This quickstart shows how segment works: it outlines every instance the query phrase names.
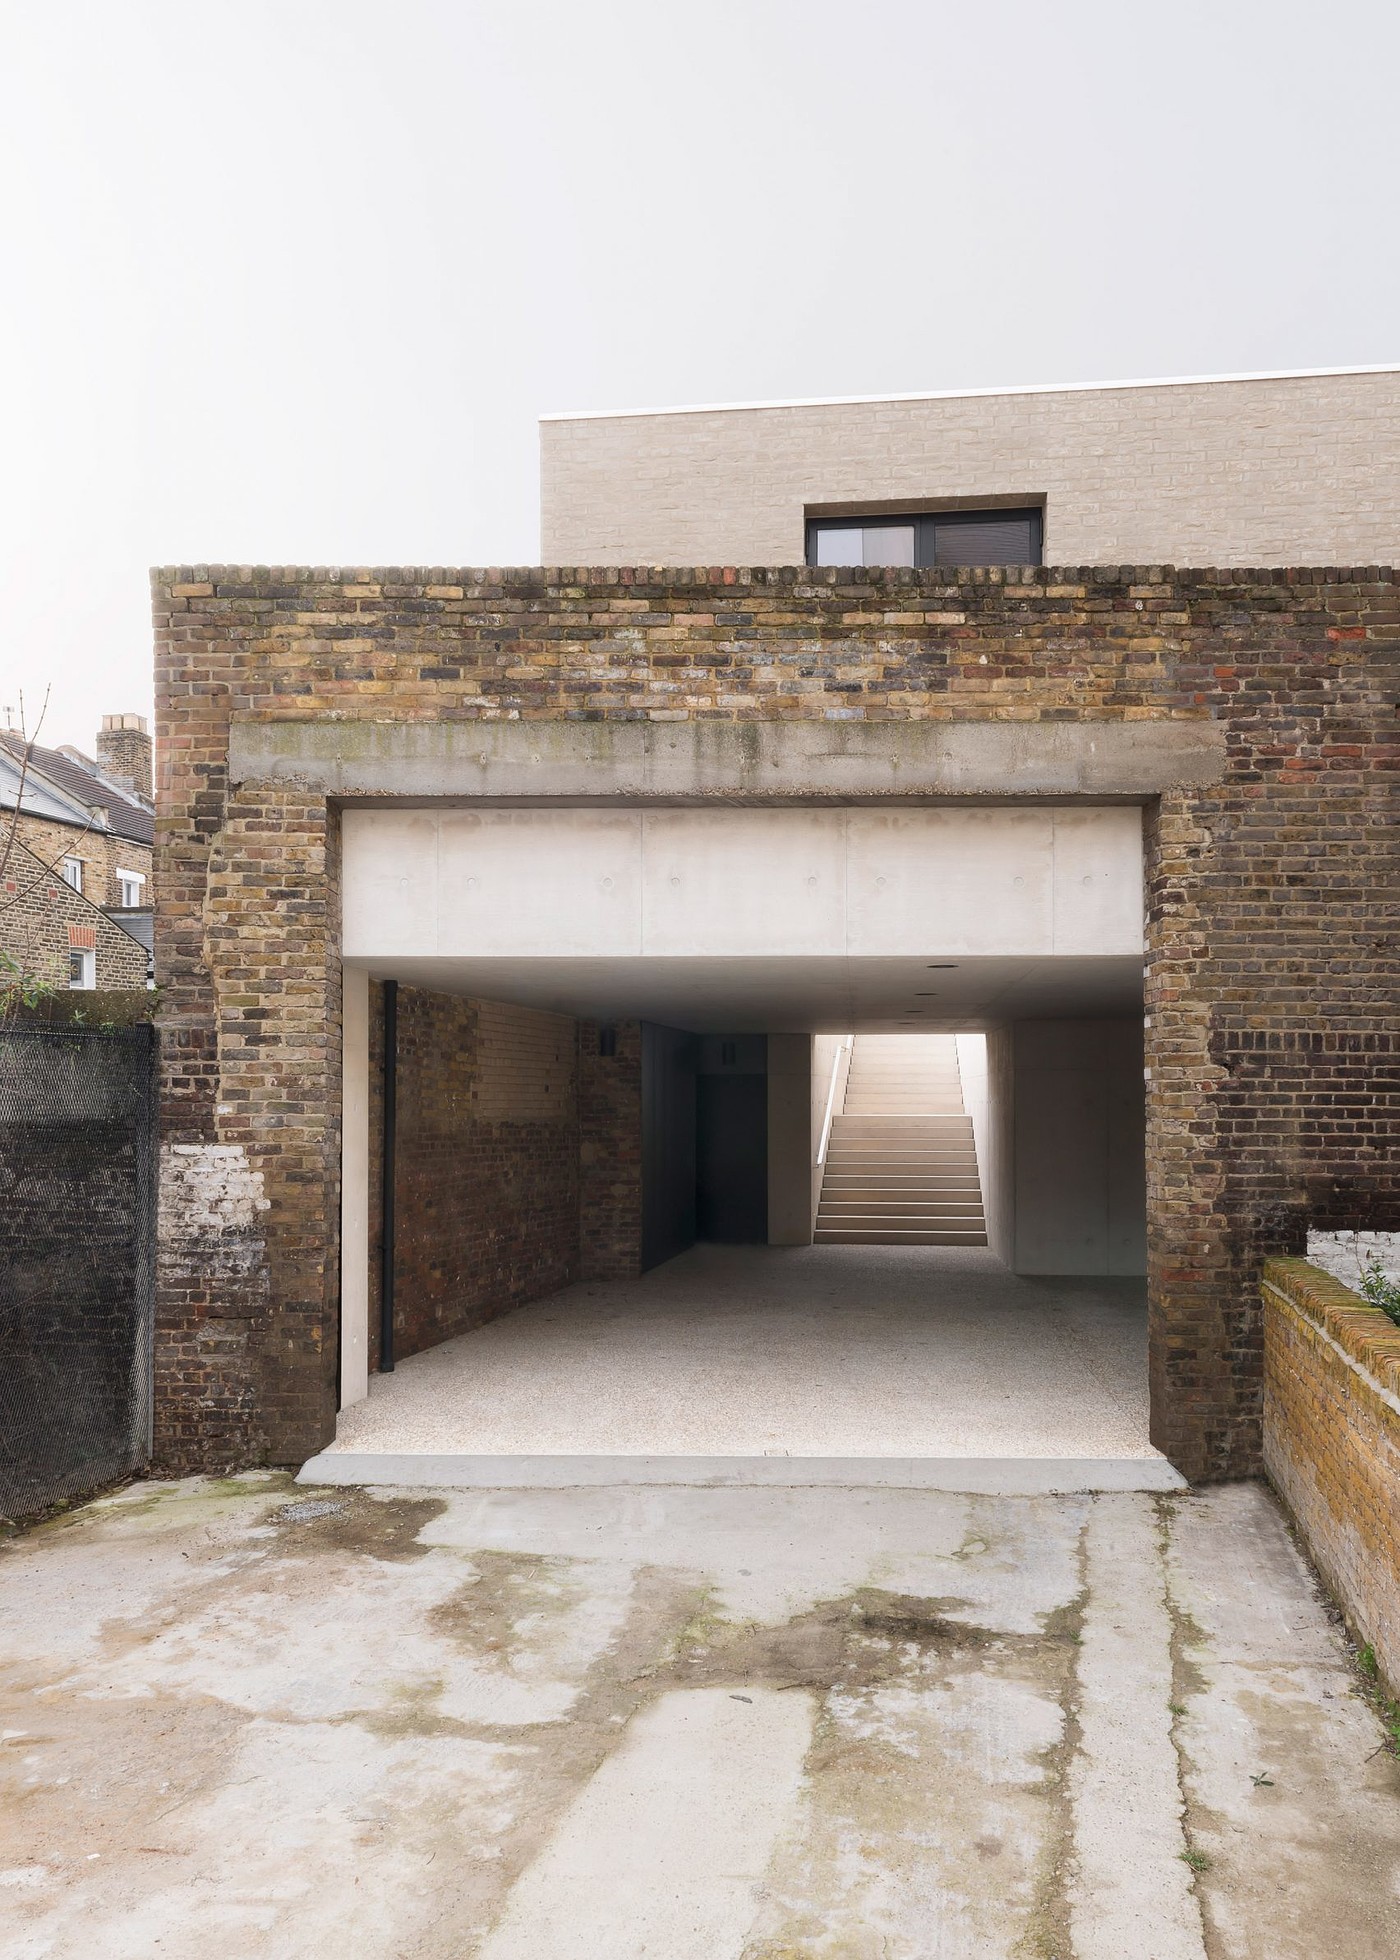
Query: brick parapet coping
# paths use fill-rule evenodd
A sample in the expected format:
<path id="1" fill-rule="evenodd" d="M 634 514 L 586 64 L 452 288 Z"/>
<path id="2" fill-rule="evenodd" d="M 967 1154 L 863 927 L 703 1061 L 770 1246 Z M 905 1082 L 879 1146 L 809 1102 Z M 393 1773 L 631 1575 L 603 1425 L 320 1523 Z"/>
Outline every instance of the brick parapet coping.
<path id="1" fill-rule="evenodd" d="M 344 567 L 193 565 L 157 567 L 151 572 L 152 587 L 175 596 L 209 596 L 179 591 L 186 585 L 254 587 L 270 584 L 303 587 L 308 584 L 380 586 L 386 595 L 455 585 L 474 595 L 491 586 L 529 591 L 558 586 L 607 590 L 638 585 L 674 588 L 689 586 L 838 589 L 843 587 L 960 591 L 970 587 L 1039 589 L 1051 595 L 1058 586 L 1122 586 L 1163 588 L 1382 586 L 1400 583 L 1400 571 L 1390 566 L 1188 567 L 1157 565 L 1023 566 L 913 568 L 907 567 L 709 566 L 704 567 L 592 566 L 429 567 L 425 566 Z"/>
<path id="2" fill-rule="evenodd" d="M 1400 1419 L 1400 1328 L 1382 1311 L 1340 1281 L 1302 1258 L 1279 1256 L 1265 1260 L 1262 1278 L 1266 1292 L 1271 1288 L 1284 1296 L 1303 1317 L 1327 1336 L 1368 1377 L 1378 1393 L 1386 1395 L 1396 1417 Z"/>

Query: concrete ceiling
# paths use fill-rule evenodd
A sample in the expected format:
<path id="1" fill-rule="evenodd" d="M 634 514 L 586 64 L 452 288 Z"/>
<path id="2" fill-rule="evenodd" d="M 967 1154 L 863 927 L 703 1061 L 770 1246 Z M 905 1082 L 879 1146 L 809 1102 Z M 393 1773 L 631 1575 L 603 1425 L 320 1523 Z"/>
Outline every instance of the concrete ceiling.
<path id="1" fill-rule="evenodd" d="M 1136 957 L 1044 956 L 953 959 L 804 957 L 706 958 L 665 957 L 573 958 L 408 958 L 348 961 L 375 976 L 443 992 L 520 1004 L 595 1020 L 644 1019 L 698 1032 L 819 1032 L 974 1031 L 1021 1019 L 1134 1016 L 1142 1013 L 1142 961 Z"/>

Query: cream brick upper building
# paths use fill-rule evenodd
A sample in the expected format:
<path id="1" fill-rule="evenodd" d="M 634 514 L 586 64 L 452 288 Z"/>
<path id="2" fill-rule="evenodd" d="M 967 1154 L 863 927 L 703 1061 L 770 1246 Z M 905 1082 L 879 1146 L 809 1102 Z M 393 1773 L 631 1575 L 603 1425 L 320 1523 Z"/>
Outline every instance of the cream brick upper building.
<path id="1" fill-rule="evenodd" d="M 1400 367 L 1380 367 L 1203 379 L 545 417 L 542 421 L 542 557 L 547 564 L 780 565 L 805 562 L 907 562 L 908 539 L 891 527 L 853 559 L 850 518 L 932 513 L 1032 513 L 1021 534 L 963 532 L 914 546 L 926 563 L 1021 562 L 1025 553 L 1055 564 L 1167 563 L 1188 566 L 1342 565 L 1393 564 L 1400 560 Z M 812 520 L 842 518 L 847 536 L 820 548 Z"/>

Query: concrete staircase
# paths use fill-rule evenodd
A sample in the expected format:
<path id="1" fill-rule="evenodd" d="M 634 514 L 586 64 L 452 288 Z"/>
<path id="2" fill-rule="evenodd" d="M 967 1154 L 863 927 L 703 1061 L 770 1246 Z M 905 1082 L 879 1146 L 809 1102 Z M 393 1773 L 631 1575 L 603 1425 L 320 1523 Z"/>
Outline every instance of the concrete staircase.
<path id="1" fill-rule="evenodd" d="M 833 1117 L 814 1236 L 817 1243 L 986 1245 L 985 1219 L 970 1119 L 965 1112 L 954 1037 L 926 1035 L 862 1036 L 855 1037 L 842 1111 Z"/>

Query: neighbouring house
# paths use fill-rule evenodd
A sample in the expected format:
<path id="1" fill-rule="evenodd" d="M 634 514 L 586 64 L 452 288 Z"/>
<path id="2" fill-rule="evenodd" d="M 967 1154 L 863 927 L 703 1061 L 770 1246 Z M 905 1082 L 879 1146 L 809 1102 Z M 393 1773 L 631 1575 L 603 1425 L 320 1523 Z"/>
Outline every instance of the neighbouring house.
<path id="1" fill-rule="evenodd" d="M 161 770 L 156 941 L 162 984 L 162 1228 L 156 1340 L 156 1458 L 168 1467 L 299 1461 L 326 1444 L 381 1367 L 575 1279 L 626 1280 L 685 1247 L 711 1217 L 714 1236 L 798 1248 L 837 1234 L 838 1192 L 817 1190 L 841 1081 L 852 1184 L 916 1080 L 863 1037 L 975 1037 L 980 1060 L 929 1048 L 920 1097 L 960 1099 L 904 1182 L 956 1174 L 989 1252 L 1009 1274 L 1145 1279 L 1152 1440 L 1188 1478 L 1249 1476 L 1261 1467 L 1261 1259 L 1303 1251 L 1309 1229 L 1394 1230 L 1395 956 L 1381 912 L 1394 888 L 1395 661 L 1400 628 L 1400 370 L 550 419 L 543 426 L 543 565 L 518 569 L 169 567 L 153 573 Z"/>
<path id="2" fill-rule="evenodd" d="M 14 968 L 47 984 L 86 989 L 121 989 L 153 983 L 152 870 L 154 815 L 150 737 L 144 718 L 133 713 L 104 716 L 95 761 L 73 747 L 48 748 L 29 741 L 15 728 L 0 729 L 0 855 L 7 855 L 0 887 L 0 948 Z"/>

